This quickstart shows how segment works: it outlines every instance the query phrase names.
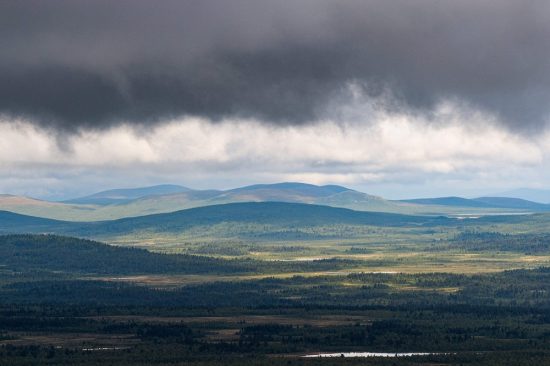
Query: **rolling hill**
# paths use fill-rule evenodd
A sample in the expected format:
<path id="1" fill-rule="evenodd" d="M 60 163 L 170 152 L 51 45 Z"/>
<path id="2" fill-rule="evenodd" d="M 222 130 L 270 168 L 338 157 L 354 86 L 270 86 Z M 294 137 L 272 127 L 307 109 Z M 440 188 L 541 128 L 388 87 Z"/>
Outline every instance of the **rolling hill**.
<path id="1" fill-rule="evenodd" d="M 62 232 L 69 229 L 75 225 L 75 223 L 56 220 L 19 214 L 7 211 L 0 211 L 0 233 L 23 233 L 32 232 L 30 233 L 38 232 L 42 233 L 55 232 Z"/>
<path id="2" fill-rule="evenodd" d="M 37 271 L 43 272 L 48 271 L 63 274 L 131 274 L 191 273 L 195 274 L 208 273 L 225 273 L 242 272 L 250 270 L 231 261 L 225 261 L 213 258 L 184 255 L 168 255 L 157 253 L 153 253 L 143 249 L 118 247 L 105 244 L 99 242 L 55 235 L 0 235 L 0 267 L 4 270 L 8 270 L 20 272 Z"/>
<path id="3" fill-rule="evenodd" d="M 92 232 L 126 233 L 134 231 L 144 231 L 179 232 L 197 226 L 211 226 L 223 223 L 231 223 L 265 225 L 293 228 L 340 224 L 379 226 L 393 226 L 426 225 L 442 223 L 447 223 L 450 219 L 442 217 L 412 216 L 389 213 L 355 211 L 348 209 L 308 204 L 276 202 L 245 202 L 199 207 L 170 213 L 150 215 L 89 224 L 82 226 L 88 228 Z"/>
<path id="4" fill-rule="evenodd" d="M 520 188 L 518 189 L 511 190 L 500 193 L 496 196 L 508 197 L 513 198 L 517 198 L 545 204 L 550 204 L 550 190 L 546 189 L 521 188 Z"/>
<path id="5" fill-rule="evenodd" d="M 123 189 L 113 189 L 100 192 L 87 196 L 64 201 L 65 203 L 82 204 L 105 205 L 125 203 L 137 199 L 148 196 L 164 195 L 190 191 L 189 188 L 177 185 L 156 185 L 154 186 L 137 188 Z"/>
<path id="6" fill-rule="evenodd" d="M 410 205 L 404 205 L 339 186 L 321 186 L 299 183 L 279 183 L 273 184 L 254 185 L 222 191 L 216 190 L 193 190 L 182 186 L 168 185 L 148 187 L 137 189 L 118 189 L 100 192 L 91 195 L 62 202 L 51 202 L 36 200 L 24 197 L 11 196 L 10 201 L 0 199 L 0 209 L 23 214 L 72 221 L 90 221 L 107 220 L 151 214 L 172 212 L 185 209 L 213 205 L 242 202 L 290 202 L 326 205 L 368 211 L 397 212 L 412 213 Z"/>
<path id="7" fill-rule="evenodd" d="M 289 201 L 293 202 L 300 201 L 307 201 L 314 200 L 318 198 L 331 196 L 343 192 L 352 191 L 345 187 L 334 185 L 317 186 L 316 185 L 292 182 L 283 182 L 285 183 L 266 184 L 262 184 L 247 186 L 226 191 L 222 193 L 222 196 L 228 196 L 237 199 L 252 201 Z"/>
<path id="8" fill-rule="evenodd" d="M 91 195 L 63 202 L 49 202 L 14 196 L 0 196 L 0 209 L 27 215 L 70 221 L 94 221 L 109 220 L 153 214 L 174 212 L 185 209 L 223 204 L 251 202 L 280 202 L 312 204 L 351 209 L 359 211 L 396 213 L 410 215 L 458 215 L 469 214 L 480 215 L 496 213 L 531 211 L 545 211 L 545 206 L 521 205 L 517 202 L 505 203 L 502 199 L 498 204 L 494 201 L 472 200 L 456 197 L 421 199 L 401 201 L 392 201 L 340 186 L 332 185 L 322 186 L 300 183 L 287 182 L 287 183 L 253 185 L 229 190 L 195 190 L 180 186 L 166 185 L 132 189 L 118 189 L 96 193 Z"/>
<path id="9" fill-rule="evenodd" d="M 89 238 L 124 235 L 137 232 L 160 233 L 182 233 L 195 229 L 204 231 L 221 225 L 224 231 L 231 235 L 258 230 L 264 232 L 301 230 L 305 228 L 340 225 L 363 225 L 388 227 L 434 225 L 453 223 L 454 219 L 443 217 L 413 216 L 389 213 L 367 212 L 309 204 L 274 202 L 236 203 L 199 207 L 168 213 L 126 218 L 108 221 L 86 222 L 69 222 L 33 217 L 7 212 L 0 211 L 0 232 L 9 233 L 21 233 L 25 232 L 67 234 Z"/>
<path id="10" fill-rule="evenodd" d="M 54 234 L 102 241 L 107 243 L 124 246 L 133 246 L 173 253 L 181 253 L 183 248 L 192 249 L 189 253 L 200 254 L 216 252 L 222 255 L 232 255 L 275 244 L 292 247 L 304 242 L 309 246 L 315 243 L 336 243 L 351 240 L 368 240 L 375 237 L 383 241 L 388 232 L 395 230 L 400 233 L 419 232 L 432 234 L 441 230 L 471 227 L 473 231 L 481 225 L 531 223 L 537 226 L 546 227 L 549 215 L 514 215 L 484 216 L 472 220 L 440 216 L 416 216 L 388 213 L 360 211 L 310 204 L 275 202 L 249 202 L 206 206 L 168 213 L 93 222 L 71 222 L 32 217 L 0 211 L 0 234 Z M 88 260 L 85 254 L 81 260 Z M 245 242 L 247 249 L 242 246 Z"/>
<path id="11" fill-rule="evenodd" d="M 492 208 L 496 206 L 483 202 L 479 202 L 475 200 L 452 196 L 450 197 L 426 198 L 404 200 L 400 201 L 414 204 L 428 205 L 450 206 L 455 207 L 465 207 L 488 208 Z"/>
<path id="12" fill-rule="evenodd" d="M 2 194 L 0 197 L 0 210 L 8 211 L 27 215 L 48 218 L 66 220 L 73 220 L 83 216 L 91 215 L 96 210 L 96 206 L 91 206 L 71 204 L 34 199 L 28 197 Z"/>
<path id="13" fill-rule="evenodd" d="M 550 204 L 544 204 L 527 200 L 517 198 L 501 197 L 482 197 L 474 199 L 475 201 L 488 204 L 497 207 L 501 207 L 517 209 L 521 209 L 537 211 L 550 211 Z"/>
<path id="14" fill-rule="evenodd" d="M 404 200 L 402 202 L 424 205 L 432 205 L 456 207 L 467 207 L 493 209 L 499 209 L 522 210 L 540 212 L 550 211 L 550 205 L 530 201 L 522 199 L 505 197 L 481 197 L 472 199 L 468 199 L 459 197 L 441 197 L 439 198 L 427 198 Z"/>

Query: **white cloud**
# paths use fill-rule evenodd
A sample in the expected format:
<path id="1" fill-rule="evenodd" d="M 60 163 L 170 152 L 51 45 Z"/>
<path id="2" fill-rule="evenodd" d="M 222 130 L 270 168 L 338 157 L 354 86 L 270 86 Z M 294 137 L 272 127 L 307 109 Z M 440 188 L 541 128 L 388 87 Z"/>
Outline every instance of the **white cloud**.
<path id="1" fill-rule="evenodd" d="M 87 131 L 68 137 L 64 144 L 59 144 L 55 137 L 24 122 L 3 121 L 0 125 L 0 191 L 44 195 L 62 191 L 82 193 L 113 185 L 125 186 L 172 181 L 205 188 L 222 187 L 259 181 L 297 180 L 320 184 L 329 183 L 346 184 L 358 187 L 380 187 L 384 184 L 407 187 L 436 182 L 441 186 L 484 189 L 505 187 L 510 184 L 529 185 L 550 183 L 546 169 L 550 160 L 550 132 L 535 138 L 516 135 L 497 126 L 491 116 L 477 111 L 467 111 L 461 106 L 448 102 L 440 105 L 429 118 L 413 114 L 384 112 L 370 106 L 354 106 L 352 119 L 336 121 L 329 119 L 311 125 L 278 127 L 249 120 L 232 120 L 215 123 L 191 117 L 170 121 L 151 130 L 142 131 L 122 126 L 103 131 Z M 363 110 L 368 123 L 363 123 L 359 117 Z"/>

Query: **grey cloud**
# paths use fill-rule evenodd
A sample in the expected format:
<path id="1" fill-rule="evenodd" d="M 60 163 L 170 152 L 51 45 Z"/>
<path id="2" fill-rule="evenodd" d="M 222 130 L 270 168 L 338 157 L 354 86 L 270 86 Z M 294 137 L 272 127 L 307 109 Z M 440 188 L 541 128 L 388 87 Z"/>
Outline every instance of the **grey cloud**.
<path id="1" fill-rule="evenodd" d="M 20 0 L 0 2 L 0 113 L 29 119 L 44 126 L 65 131 L 76 131 L 81 128 L 103 128 L 123 121 L 144 125 L 183 115 L 204 116 L 215 120 L 226 117 L 252 117 L 276 124 L 298 124 L 314 121 L 326 114 L 326 106 L 351 82 L 358 82 L 372 98 L 389 89 L 398 104 L 415 111 L 428 111 L 438 102 L 447 98 L 456 99 L 497 115 L 507 127 L 531 132 L 544 124 L 549 115 L 550 85 L 550 5 L 547 1 L 431 0 L 306 0 L 284 1 L 242 0 L 125 1 L 89 0 Z"/>

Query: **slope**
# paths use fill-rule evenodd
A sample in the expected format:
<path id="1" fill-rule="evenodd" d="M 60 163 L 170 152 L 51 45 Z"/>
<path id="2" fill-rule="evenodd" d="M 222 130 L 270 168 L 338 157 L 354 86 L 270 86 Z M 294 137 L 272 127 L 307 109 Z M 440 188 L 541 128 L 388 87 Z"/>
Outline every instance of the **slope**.
<path id="1" fill-rule="evenodd" d="M 501 197 L 482 197 L 474 199 L 475 201 L 498 207 L 529 210 L 538 211 L 550 211 L 550 205 L 534 202 L 527 200 L 517 198 Z"/>
<path id="2" fill-rule="evenodd" d="M 19 214 L 7 211 L 0 211 L 0 233 L 7 233 L 50 232 L 61 232 L 72 229 L 76 223 L 55 220 Z"/>
<path id="3" fill-rule="evenodd" d="M 347 209 L 309 204 L 274 202 L 251 202 L 246 203 L 235 203 L 200 207 L 170 213 L 150 215 L 109 221 L 83 224 L 74 228 L 72 233 L 83 236 L 122 235 L 139 232 L 156 233 L 181 233 L 196 228 L 203 230 L 210 229 L 219 225 L 223 225 L 223 230 L 230 234 L 237 234 L 250 231 L 266 233 L 279 229 L 292 230 L 330 225 L 362 225 L 387 227 L 404 226 L 438 225 L 452 223 L 453 219 L 442 217 L 412 216 L 388 213 L 355 211 Z"/>
<path id="4" fill-rule="evenodd" d="M 412 215 L 450 215 L 473 214 L 480 215 L 523 210 L 519 208 L 508 208 L 456 197 L 444 199 L 432 199 L 401 201 L 390 201 L 382 198 L 339 186 L 319 186 L 301 183 L 279 183 L 248 186 L 224 191 L 212 190 L 193 190 L 179 186 L 160 186 L 129 190 L 117 190 L 102 192 L 72 202 L 89 202 L 87 204 L 48 202 L 28 199 L 33 205 L 23 204 L 26 199 L 12 200 L 13 204 L 2 203 L 0 198 L 0 209 L 28 215 L 71 221 L 92 221 L 109 220 L 153 214 L 174 212 L 185 209 L 223 204 L 250 202 L 282 202 L 312 204 L 352 209 L 360 211 L 385 212 Z M 147 193 L 155 193 L 132 199 L 131 197 Z M 169 191 L 173 193 L 160 194 L 161 191 Z"/>
<path id="5" fill-rule="evenodd" d="M 87 196 L 64 201 L 66 203 L 85 204 L 104 205 L 125 203 L 133 200 L 148 196 L 162 195 L 171 194 L 190 191 L 191 189 L 181 186 L 164 184 L 166 185 L 158 185 L 146 187 L 123 189 L 113 189 L 100 192 Z"/>
<path id="6" fill-rule="evenodd" d="M 173 273 L 231 273 L 239 271 L 244 272 L 245 268 L 231 261 L 226 261 L 212 258 L 183 255 L 169 255 L 154 253 L 141 249 L 133 248 L 117 247 L 93 241 L 54 235 L 2 235 L 0 239 L 0 268 L 4 270 L 22 272 L 37 271 L 49 271 L 64 274 L 78 273 L 83 274 L 150 274 Z"/>
<path id="7" fill-rule="evenodd" d="M 415 204 L 424 205 L 437 205 L 441 206 L 464 207 L 487 208 L 496 207 L 488 203 L 480 202 L 474 200 L 453 196 L 448 197 L 424 198 L 415 199 L 401 200 L 401 202 L 411 203 Z"/>
<path id="8" fill-rule="evenodd" d="M 401 202 L 412 203 L 418 205 L 423 205 L 430 206 L 435 205 L 439 206 L 460 207 L 482 208 L 489 209 L 502 209 L 517 210 L 541 212 L 548 211 L 550 210 L 550 205 L 543 204 L 522 199 L 505 197 L 481 197 L 472 199 L 468 199 L 460 197 L 438 197 L 436 198 L 425 198 L 405 200 L 399 201 Z"/>
<path id="9" fill-rule="evenodd" d="M 502 192 L 496 195 L 497 196 L 516 198 L 522 199 L 545 204 L 550 204 L 550 190 L 548 189 L 521 188 L 512 190 Z"/>

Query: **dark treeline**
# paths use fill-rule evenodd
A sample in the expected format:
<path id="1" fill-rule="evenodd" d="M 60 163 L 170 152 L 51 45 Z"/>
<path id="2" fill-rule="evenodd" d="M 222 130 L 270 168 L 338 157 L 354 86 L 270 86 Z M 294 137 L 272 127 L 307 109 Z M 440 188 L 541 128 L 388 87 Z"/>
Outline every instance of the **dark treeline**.
<path id="1" fill-rule="evenodd" d="M 550 253 L 550 234 L 544 233 L 510 234 L 495 232 L 464 231 L 452 237 L 448 244 L 439 243 L 429 248 L 433 251 L 443 251 L 451 249 L 467 252 L 515 252 L 529 255 L 546 254 Z"/>
<path id="2" fill-rule="evenodd" d="M 380 274 L 356 273 L 345 276 L 306 277 L 296 276 L 287 279 L 269 278 L 258 280 L 213 282 L 191 284 L 177 288 L 161 289 L 124 283 L 77 279 L 29 279 L 25 277 L 12 276 L 11 281 L 0 287 L 1 294 L 0 303 L 58 303 L 110 305 L 162 305 L 194 307 L 292 306 L 322 306 L 351 307 L 374 306 L 400 306 L 411 307 L 461 305 L 502 308 L 531 307 L 550 309 L 550 268 L 541 268 L 534 270 L 517 270 L 491 274 L 467 275 L 445 274 Z M 342 282 L 347 282 L 349 286 L 342 286 Z"/>
<path id="3" fill-rule="evenodd" d="M 270 262 L 247 259 L 222 260 L 210 257 L 183 254 L 171 255 L 155 253 L 142 249 L 127 247 L 116 247 L 94 241 L 54 235 L 13 234 L 0 236 L 0 269 L 22 272 L 35 271 L 51 271 L 67 273 L 114 275 L 127 274 L 203 274 L 208 273 L 219 274 L 299 272 L 336 269 L 353 266 L 356 261 L 335 259 L 320 260 L 304 263 L 282 262 L 274 261 Z"/>
<path id="4" fill-rule="evenodd" d="M 135 266 L 156 273 L 195 273 L 232 273 L 289 270 L 297 263 L 244 260 L 227 261 L 205 257 L 154 254 L 143 250 L 111 247 L 99 243 L 55 236 L 20 236 L 0 236 L 0 365 L 193 365 L 353 365 L 366 364 L 375 366 L 398 365 L 544 365 L 550 363 L 550 268 L 470 275 L 439 273 L 410 274 L 354 273 L 345 275 L 301 276 L 182 284 L 175 287 L 159 287 L 118 282 L 113 274 L 138 274 Z M 406 358 L 344 359 L 303 359 L 297 356 L 309 353 L 346 351 L 397 352 L 433 352 L 438 354 Z M 341 261 L 299 263 L 305 268 L 336 268 Z"/>
<path id="5" fill-rule="evenodd" d="M 142 249 L 122 247 L 116 247 L 93 241 L 53 235 L 5 235 L 0 237 L 0 263 L 7 269 L 12 269 L 18 271 L 41 270 L 60 271 L 70 273 L 116 274 L 157 273 L 195 273 L 218 272 L 223 273 L 245 271 L 243 267 L 230 261 L 223 261 L 212 258 L 183 255 L 167 255 L 150 252 Z"/>

